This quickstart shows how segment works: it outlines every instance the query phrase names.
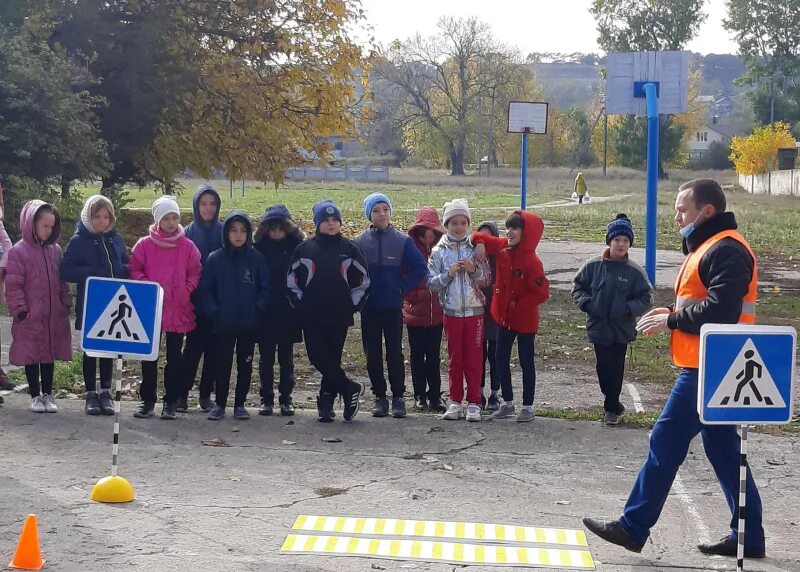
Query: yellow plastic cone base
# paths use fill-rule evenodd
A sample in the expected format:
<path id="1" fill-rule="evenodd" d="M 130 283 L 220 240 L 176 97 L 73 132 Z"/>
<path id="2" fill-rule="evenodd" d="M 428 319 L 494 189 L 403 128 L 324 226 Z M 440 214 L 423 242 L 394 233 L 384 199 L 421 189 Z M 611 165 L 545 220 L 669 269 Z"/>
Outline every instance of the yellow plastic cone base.
<path id="1" fill-rule="evenodd" d="M 124 503 L 133 501 L 135 497 L 134 489 L 128 480 L 119 476 L 110 476 L 102 479 L 93 487 L 90 498 L 94 501 L 104 503 Z"/>

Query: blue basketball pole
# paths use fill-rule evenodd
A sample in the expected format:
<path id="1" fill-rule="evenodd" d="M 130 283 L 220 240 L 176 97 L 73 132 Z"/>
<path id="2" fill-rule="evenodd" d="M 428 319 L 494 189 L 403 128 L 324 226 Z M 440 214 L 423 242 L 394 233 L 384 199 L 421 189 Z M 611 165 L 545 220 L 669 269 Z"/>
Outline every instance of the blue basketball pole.
<path id="1" fill-rule="evenodd" d="M 528 131 L 527 129 L 522 133 L 521 156 L 521 210 L 526 210 L 527 180 L 527 169 L 528 147 Z"/>
<path id="2" fill-rule="evenodd" d="M 657 89 L 655 83 L 647 83 L 643 87 L 645 93 L 648 122 L 647 177 L 646 219 L 645 262 L 647 276 L 652 284 L 656 285 L 656 254 L 657 232 L 657 213 L 658 205 L 657 194 L 659 147 L 659 123 Z"/>

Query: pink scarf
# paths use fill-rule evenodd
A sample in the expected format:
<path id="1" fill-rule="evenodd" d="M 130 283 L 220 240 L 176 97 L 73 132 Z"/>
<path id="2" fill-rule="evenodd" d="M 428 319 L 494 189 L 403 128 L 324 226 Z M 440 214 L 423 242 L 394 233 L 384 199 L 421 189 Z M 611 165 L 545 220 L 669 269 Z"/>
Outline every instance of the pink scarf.
<path id="1" fill-rule="evenodd" d="M 172 234 L 165 233 L 160 227 L 156 227 L 156 225 L 151 225 L 149 231 L 149 236 L 157 246 L 165 248 L 175 248 L 179 240 L 184 237 L 184 228 L 179 224 L 178 230 Z"/>

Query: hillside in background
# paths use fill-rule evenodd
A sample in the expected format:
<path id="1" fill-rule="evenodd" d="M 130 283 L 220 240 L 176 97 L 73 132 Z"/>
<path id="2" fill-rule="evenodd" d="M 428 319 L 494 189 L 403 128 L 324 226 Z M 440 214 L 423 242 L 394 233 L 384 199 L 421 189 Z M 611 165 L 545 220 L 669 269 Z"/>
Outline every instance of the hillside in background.
<path id="1" fill-rule="evenodd" d="M 545 97 L 553 106 L 564 109 L 571 107 L 586 107 L 597 93 L 600 83 L 600 74 L 605 64 L 605 56 L 577 53 L 572 54 L 532 53 L 527 56 L 527 60 L 534 70 L 538 82 L 543 88 Z M 703 80 L 702 94 L 711 95 L 723 94 L 729 96 L 737 94 L 741 89 L 733 83 L 744 71 L 744 64 L 738 56 L 729 54 L 714 54 L 702 55 L 698 53 L 691 53 L 691 66 L 701 69 Z"/>

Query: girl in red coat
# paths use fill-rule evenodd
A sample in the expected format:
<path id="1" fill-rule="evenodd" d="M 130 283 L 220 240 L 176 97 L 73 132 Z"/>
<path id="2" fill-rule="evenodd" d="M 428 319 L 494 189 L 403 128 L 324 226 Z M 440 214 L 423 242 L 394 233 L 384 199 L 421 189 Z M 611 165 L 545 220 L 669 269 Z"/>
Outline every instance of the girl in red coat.
<path id="1" fill-rule="evenodd" d="M 430 411 L 443 414 L 446 410 L 441 400 L 440 350 L 442 338 L 443 317 L 438 295 L 431 293 L 427 287 L 427 279 L 423 279 L 417 287 L 404 297 L 403 316 L 407 329 L 410 348 L 411 371 L 416 408 L 421 411 Z M 440 222 L 437 210 L 432 207 L 421 207 L 416 219 L 407 231 L 427 263 L 431 251 L 445 232 Z"/>
<path id="2" fill-rule="evenodd" d="M 488 255 L 496 257 L 496 275 L 491 306 L 491 315 L 499 326 L 496 355 L 498 374 L 504 402 L 493 415 L 494 419 L 508 418 L 516 413 L 511 382 L 510 359 L 513 342 L 517 340 L 520 365 L 523 371 L 523 400 L 522 409 L 516 417 L 517 422 L 528 422 L 534 419 L 533 405 L 535 388 L 534 343 L 539 323 L 539 305 L 549 298 L 549 283 L 544 274 L 543 265 L 535 251 L 543 233 L 543 223 L 540 217 L 526 211 L 517 210 L 506 220 L 507 238 L 497 238 L 481 233 L 474 233 L 470 239 L 476 246 L 476 258 Z"/>

